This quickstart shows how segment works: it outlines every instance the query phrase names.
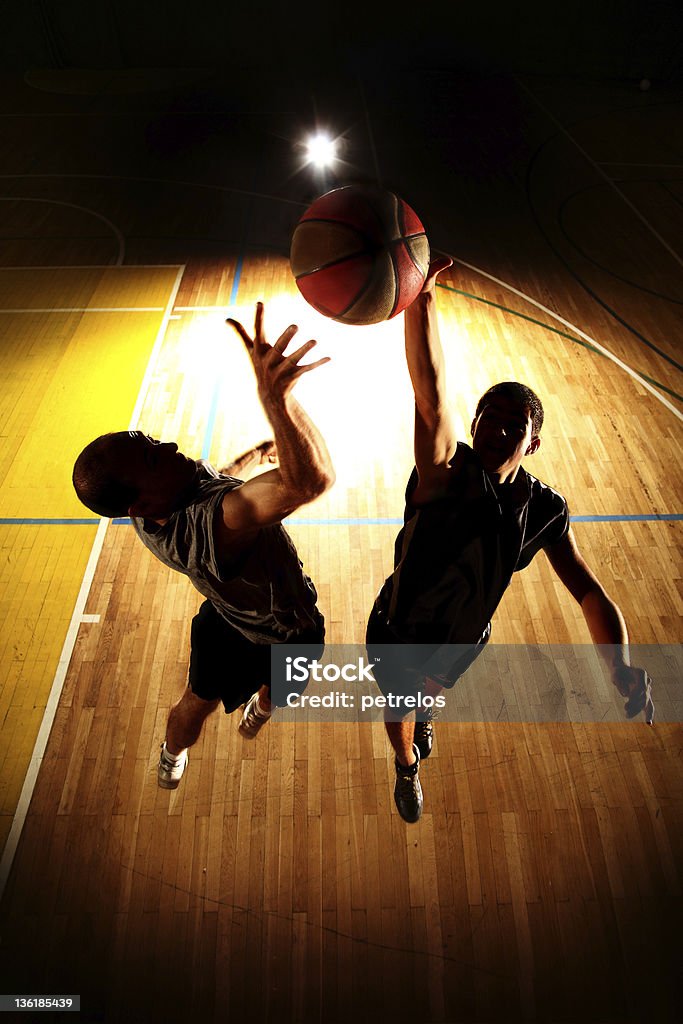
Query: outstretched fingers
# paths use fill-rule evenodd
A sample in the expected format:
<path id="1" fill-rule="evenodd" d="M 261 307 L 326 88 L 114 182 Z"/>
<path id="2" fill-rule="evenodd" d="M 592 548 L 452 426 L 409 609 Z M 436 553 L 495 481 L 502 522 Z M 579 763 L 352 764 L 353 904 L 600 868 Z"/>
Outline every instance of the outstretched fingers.
<path id="1" fill-rule="evenodd" d="M 330 357 L 325 357 L 303 366 L 299 365 L 300 360 L 318 343 L 314 340 L 308 341 L 289 354 L 285 355 L 287 347 L 298 330 L 297 326 L 293 324 L 288 326 L 273 345 L 268 344 L 263 333 L 264 304 L 258 301 L 256 308 L 253 339 L 239 321 L 229 318 L 225 320 L 240 336 L 251 357 L 258 379 L 270 378 L 273 384 L 278 377 L 287 390 L 293 381 L 303 374 L 330 361 Z"/>
<path id="2" fill-rule="evenodd" d="M 234 319 L 228 318 L 225 322 L 231 326 L 240 336 L 248 351 L 253 350 L 253 341 L 242 324 Z"/>
<path id="3" fill-rule="evenodd" d="M 298 327 L 295 325 L 290 325 L 281 335 L 273 345 L 273 349 L 282 354 L 291 340 L 298 331 Z"/>
<path id="4" fill-rule="evenodd" d="M 262 345 L 266 343 L 263 334 L 264 304 L 259 301 L 256 305 L 254 327 L 254 338 L 251 338 L 247 331 L 241 323 L 232 318 L 227 318 L 225 322 L 231 326 L 240 336 L 248 351 L 253 354 L 255 344 Z"/>
<path id="5" fill-rule="evenodd" d="M 284 362 L 289 363 L 296 363 L 309 351 L 316 346 L 317 342 L 314 340 L 309 340 L 291 353 L 284 357 Z"/>
<path id="6" fill-rule="evenodd" d="M 263 334 L 264 304 L 260 300 L 256 304 L 254 328 L 255 332 L 255 341 L 263 341 Z"/>
<path id="7" fill-rule="evenodd" d="M 331 361 L 331 357 L 327 356 L 326 357 L 322 357 L 316 361 L 298 366 L 295 372 L 297 376 L 312 370 Z"/>

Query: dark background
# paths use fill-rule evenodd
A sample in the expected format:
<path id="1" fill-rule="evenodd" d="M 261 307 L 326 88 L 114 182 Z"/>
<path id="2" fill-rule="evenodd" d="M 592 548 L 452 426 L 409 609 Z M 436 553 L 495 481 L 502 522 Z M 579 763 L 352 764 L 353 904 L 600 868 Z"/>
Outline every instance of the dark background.
<path id="1" fill-rule="evenodd" d="M 61 199 L 66 199 L 69 174 L 79 175 L 78 202 L 88 195 L 87 176 L 155 179 L 154 195 L 140 199 L 138 222 L 121 224 L 127 239 L 127 260 L 186 260 L 191 253 L 210 256 L 244 244 L 244 223 L 249 222 L 249 247 L 285 252 L 303 206 L 331 186 L 374 180 L 402 195 L 420 213 L 433 247 L 489 262 L 494 248 L 510 249 L 523 230 L 533 251 L 536 230 L 529 218 L 529 191 L 539 194 L 532 175 L 541 148 L 543 188 L 560 181 L 566 170 L 567 148 L 548 149 L 562 122 L 566 125 L 644 106 L 680 105 L 683 64 L 683 15 L 679 4 L 667 2 L 478 3 L 415 4 L 409 14 L 387 4 L 321 5 L 94 0 L 32 0 L 26 4 L 4 3 L 0 55 L 4 76 L 4 171 L 28 188 L 28 175 L 62 175 Z M 303 165 L 300 142 L 316 124 L 339 137 L 342 161 L 324 178 Z M 195 214 L 181 225 L 182 189 L 161 184 L 161 178 L 226 190 L 220 202 L 187 192 Z M 660 134 L 657 160 L 680 163 L 683 138 Z M 167 247 L 153 245 L 151 219 L 142 217 L 149 202 L 156 224 L 168 222 Z M 12 109 L 34 118 L 35 142 L 10 121 Z M 571 187 L 596 185 L 595 173 L 576 162 Z M 549 85 L 559 82 L 563 90 L 548 93 Z"/>

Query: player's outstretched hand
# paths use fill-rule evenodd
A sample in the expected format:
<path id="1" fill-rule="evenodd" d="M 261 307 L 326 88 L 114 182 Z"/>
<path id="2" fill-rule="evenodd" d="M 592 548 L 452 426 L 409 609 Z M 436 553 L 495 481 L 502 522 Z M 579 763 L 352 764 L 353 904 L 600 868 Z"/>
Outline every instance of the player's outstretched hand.
<path id="1" fill-rule="evenodd" d="M 296 325 L 289 325 L 272 346 L 266 341 L 263 327 L 264 304 L 257 301 L 253 339 L 240 322 L 230 318 L 226 320 L 237 332 L 241 337 L 253 363 L 260 395 L 264 398 L 285 398 L 300 376 L 330 361 L 328 356 L 311 363 L 300 365 L 300 360 L 316 345 L 316 341 L 310 340 L 288 355 L 283 354 L 298 329 Z"/>
<path id="2" fill-rule="evenodd" d="M 627 699 L 625 706 L 626 717 L 630 719 L 645 711 L 646 724 L 653 725 L 655 709 L 652 699 L 652 682 L 645 669 L 624 665 L 615 671 L 614 682 L 620 694 Z"/>
<path id="3" fill-rule="evenodd" d="M 447 255 L 440 255 L 431 260 L 426 279 L 422 289 L 422 293 L 433 291 L 435 287 L 437 277 L 440 273 L 453 265 L 453 261 L 451 257 Z"/>

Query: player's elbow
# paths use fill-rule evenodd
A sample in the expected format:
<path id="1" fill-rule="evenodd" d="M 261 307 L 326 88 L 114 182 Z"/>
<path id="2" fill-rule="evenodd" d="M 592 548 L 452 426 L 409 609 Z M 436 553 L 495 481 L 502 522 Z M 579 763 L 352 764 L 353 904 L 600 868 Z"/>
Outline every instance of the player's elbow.
<path id="1" fill-rule="evenodd" d="M 320 490 L 318 496 L 320 496 L 332 488 L 336 481 L 336 474 L 334 469 L 331 464 L 325 468 L 325 469 L 321 475 L 320 484 Z"/>
<path id="2" fill-rule="evenodd" d="M 286 514 L 290 514 L 298 508 L 311 502 L 322 496 L 328 490 L 332 487 L 336 479 L 332 466 L 317 469 L 315 473 L 307 473 L 305 478 L 291 481 L 283 487 L 281 494 L 282 504 Z"/>
<path id="3" fill-rule="evenodd" d="M 329 490 L 334 484 L 336 480 L 336 474 L 331 466 L 327 466 L 318 470 L 302 487 L 301 492 L 302 504 L 310 502 L 320 497 Z"/>

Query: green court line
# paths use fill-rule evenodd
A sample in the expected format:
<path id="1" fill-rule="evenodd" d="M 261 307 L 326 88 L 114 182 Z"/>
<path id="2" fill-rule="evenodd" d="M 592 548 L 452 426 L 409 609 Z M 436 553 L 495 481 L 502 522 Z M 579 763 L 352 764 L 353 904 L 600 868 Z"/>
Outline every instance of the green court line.
<path id="1" fill-rule="evenodd" d="M 558 335 L 607 359 L 602 352 L 590 344 L 546 323 L 511 308 L 451 286 L 437 282 L 437 287 L 460 295 L 508 313 Z M 683 396 L 639 370 L 638 374 L 646 381 L 679 401 L 683 402 Z"/>

